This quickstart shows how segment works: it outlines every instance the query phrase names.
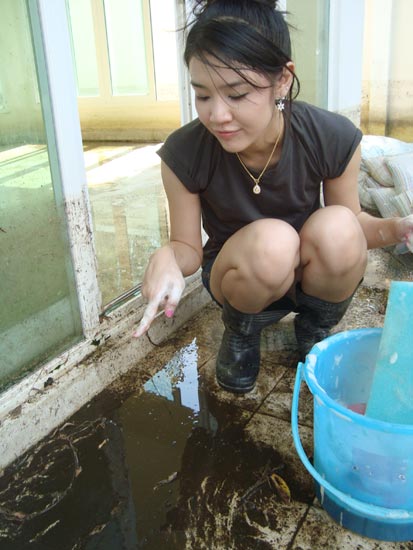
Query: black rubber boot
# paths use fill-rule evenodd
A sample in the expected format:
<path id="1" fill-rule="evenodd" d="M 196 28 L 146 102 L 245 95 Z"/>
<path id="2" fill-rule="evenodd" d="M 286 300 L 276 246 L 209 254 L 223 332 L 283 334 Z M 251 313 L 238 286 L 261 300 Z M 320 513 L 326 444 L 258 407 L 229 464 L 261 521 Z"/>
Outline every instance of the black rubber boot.
<path id="1" fill-rule="evenodd" d="M 262 329 L 278 321 L 289 313 L 292 309 L 284 310 L 266 310 L 257 314 L 246 314 L 235 309 L 226 301 L 223 306 L 223 312 L 222 317 L 225 328 L 216 364 L 216 375 L 219 385 L 226 390 L 236 393 L 247 393 L 253 389 L 259 372 L 260 360 L 260 338 Z"/>
<path id="2" fill-rule="evenodd" d="M 307 354 L 315 344 L 328 337 L 330 330 L 341 320 L 348 308 L 354 295 L 341 302 L 337 303 L 330 302 L 305 294 L 301 289 L 300 285 L 297 285 L 296 290 L 297 314 L 294 320 L 295 332 L 301 361 L 304 361 Z"/>

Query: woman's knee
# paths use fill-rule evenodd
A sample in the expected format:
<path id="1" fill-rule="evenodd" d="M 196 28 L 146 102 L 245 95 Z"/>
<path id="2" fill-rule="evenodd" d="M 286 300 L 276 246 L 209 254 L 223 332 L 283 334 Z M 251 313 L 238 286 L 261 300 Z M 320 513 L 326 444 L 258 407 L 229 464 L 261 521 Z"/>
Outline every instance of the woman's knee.
<path id="1" fill-rule="evenodd" d="M 285 222 L 273 219 L 262 219 L 245 226 L 230 238 L 225 244 L 218 255 L 211 274 L 211 279 L 215 288 L 228 272 L 234 270 L 236 271 L 238 280 L 250 280 L 269 287 L 282 285 L 286 279 L 290 278 L 299 264 L 299 237 L 294 228 Z"/>
<path id="2" fill-rule="evenodd" d="M 298 234 L 293 227 L 281 220 L 269 219 L 263 219 L 252 223 L 248 226 L 245 235 L 246 239 L 242 242 L 240 251 L 243 251 L 245 260 L 259 273 L 274 272 L 275 266 L 282 271 L 284 268 L 288 271 L 297 267 L 299 260 L 299 256 L 300 240 Z"/>
<path id="3" fill-rule="evenodd" d="M 341 206 L 331 206 L 319 210 L 311 216 L 304 226 L 300 234 L 301 242 L 301 259 L 304 264 L 312 260 L 318 259 L 332 272 L 339 272 L 365 265 L 367 261 L 367 243 L 362 228 L 353 212 L 348 208 Z"/>
<path id="4" fill-rule="evenodd" d="M 271 257 L 280 255 L 283 257 L 290 254 L 294 254 L 299 249 L 299 238 L 298 234 L 292 226 L 282 220 L 272 219 L 262 219 L 245 226 L 247 238 L 246 244 L 250 248 L 252 253 L 263 256 L 264 259 L 269 256 Z"/>

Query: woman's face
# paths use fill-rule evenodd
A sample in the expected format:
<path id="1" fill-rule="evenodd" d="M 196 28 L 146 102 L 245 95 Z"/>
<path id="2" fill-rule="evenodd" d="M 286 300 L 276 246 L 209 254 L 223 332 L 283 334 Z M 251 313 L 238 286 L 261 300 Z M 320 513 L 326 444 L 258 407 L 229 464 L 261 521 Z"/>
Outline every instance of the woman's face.
<path id="1" fill-rule="evenodd" d="M 278 130 L 278 113 L 275 108 L 275 99 L 281 96 L 281 85 L 271 83 L 267 77 L 251 70 L 241 70 L 248 80 L 261 88 L 255 87 L 242 78 L 237 72 L 224 66 L 220 67 L 210 65 L 204 63 L 195 57 L 189 63 L 191 82 L 195 92 L 197 112 L 200 120 L 204 125 L 217 139 L 226 151 L 236 153 L 264 149 L 268 143 L 273 143 Z"/>

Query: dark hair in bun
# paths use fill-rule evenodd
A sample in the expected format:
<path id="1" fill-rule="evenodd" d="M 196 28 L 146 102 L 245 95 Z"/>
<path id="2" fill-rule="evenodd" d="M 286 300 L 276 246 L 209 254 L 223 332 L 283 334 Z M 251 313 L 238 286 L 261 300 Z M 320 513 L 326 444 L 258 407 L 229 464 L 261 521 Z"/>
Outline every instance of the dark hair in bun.
<path id="1" fill-rule="evenodd" d="M 189 65 L 191 59 L 195 57 L 206 63 L 211 64 L 207 59 L 212 57 L 222 64 L 236 70 L 232 65 L 261 72 L 272 79 L 276 78 L 291 59 L 291 46 L 289 29 L 282 12 L 276 9 L 277 0 L 196 0 L 193 12 L 194 19 L 189 26 L 184 55 L 185 64 Z M 299 89 L 299 81 L 293 72 L 294 81 L 297 89 L 297 96 Z M 293 93 L 290 89 L 290 100 Z"/>
<path id="2" fill-rule="evenodd" d="M 207 8 L 213 4 L 218 2 L 218 0 L 195 0 L 195 9 L 196 9 L 200 7 L 202 8 L 200 9 Z M 277 1 L 279 0 L 251 0 L 250 4 L 253 2 L 257 3 L 255 4 L 260 4 L 271 7 L 272 9 L 276 9 Z"/>

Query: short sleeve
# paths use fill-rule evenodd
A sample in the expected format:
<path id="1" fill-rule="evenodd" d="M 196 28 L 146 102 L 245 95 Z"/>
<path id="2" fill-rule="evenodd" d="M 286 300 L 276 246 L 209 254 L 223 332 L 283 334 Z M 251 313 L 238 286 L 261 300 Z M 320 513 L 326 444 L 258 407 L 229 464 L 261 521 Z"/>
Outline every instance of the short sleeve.
<path id="1" fill-rule="evenodd" d="M 362 139 L 362 132 L 345 116 L 306 104 L 302 104 L 296 124 L 295 132 L 303 141 L 306 145 L 306 152 L 314 172 L 318 174 L 321 180 L 337 178 L 342 175 L 354 154 Z"/>
<path id="2" fill-rule="evenodd" d="M 163 145 L 157 152 L 160 157 L 190 192 L 199 193 L 206 189 L 210 180 L 211 174 L 211 168 L 218 153 L 213 137 L 197 119 L 183 126 L 174 132 L 168 137 Z"/>

